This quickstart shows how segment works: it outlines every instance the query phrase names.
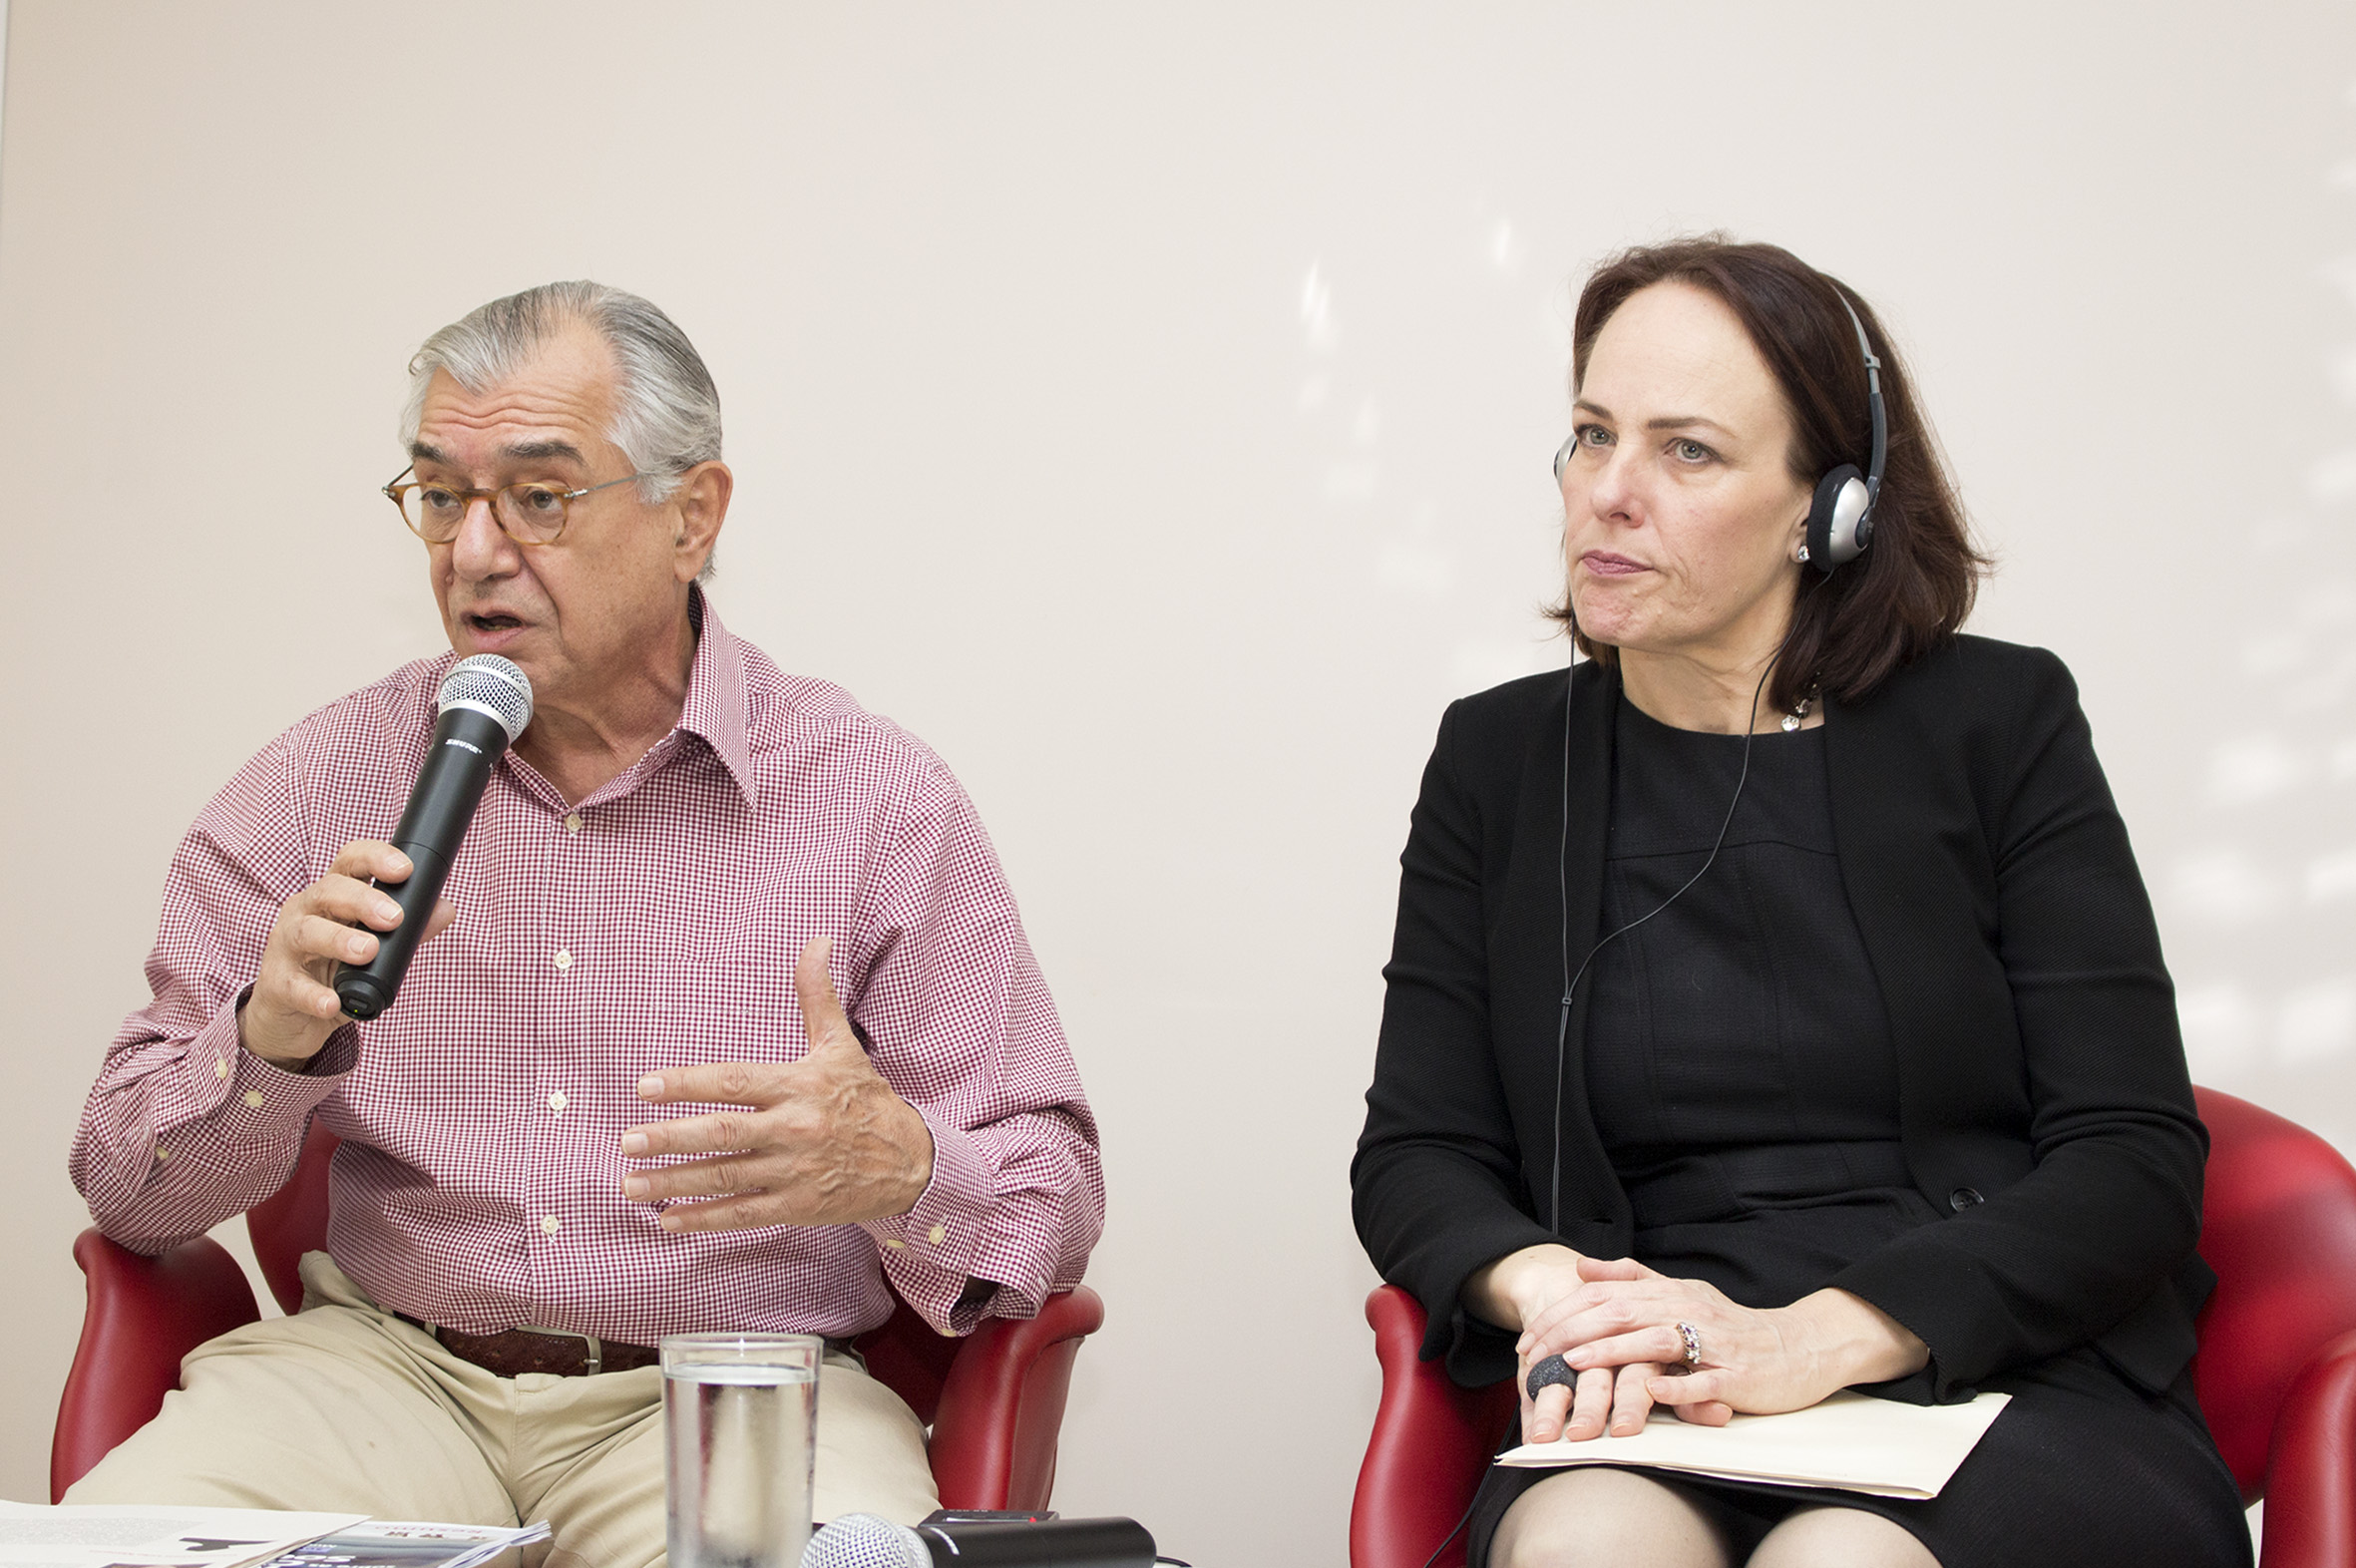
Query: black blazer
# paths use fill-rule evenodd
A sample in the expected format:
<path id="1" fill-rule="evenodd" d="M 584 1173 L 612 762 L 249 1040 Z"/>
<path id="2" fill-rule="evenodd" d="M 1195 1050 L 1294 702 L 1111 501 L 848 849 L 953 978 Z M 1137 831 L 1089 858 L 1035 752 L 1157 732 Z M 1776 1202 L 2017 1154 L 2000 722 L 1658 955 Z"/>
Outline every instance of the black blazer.
<path id="1" fill-rule="evenodd" d="M 2194 1350 L 2193 1316 L 2214 1280 L 2195 1255 L 2205 1154 L 2151 907 L 2066 668 L 2051 652 L 1965 636 L 1914 661 L 1857 704 L 1824 704 L 1831 815 L 1841 878 L 1875 975 L 1897 1049 L 1903 1148 L 1916 1186 L 1947 1217 L 1892 1241 L 1827 1282 L 1876 1305 L 1927 1343 L 1932 1358 L 1912 1396 L 1964 1398 L 1975 1381 L 2088 1343 L 2147 1390 L 2166 1389 Z M 1518 1248 L 1555 1239 L 1547 1228 L 1562 931 L 1558 863 L 1566 876 L 1573 963 L 1597 940 L 1618 675 L 1590 662 L 1570 676 L 1548 672 L 1457 701 L 1446 711 L 1410 825 L 1374 1079 L 1352 1180 L 1358 1232 L 1382 1276 L 1419 1296 L 1431 1319 L 1424 1351 L 1469 1385 L 1512 1373 L 1511 1338 L 1468 1316 L 1457 1298 L 1468 1275 Z M 1581 1053 L 1585 996 L 1571 1017 L 1563 1101 L 1562 1242 L 1590 1256 L 1627 1256 L 1632 1214 L 1590 1118 Z M 1566 716 L 1569 760 L 1567 857 L 1562 844 Z"/>

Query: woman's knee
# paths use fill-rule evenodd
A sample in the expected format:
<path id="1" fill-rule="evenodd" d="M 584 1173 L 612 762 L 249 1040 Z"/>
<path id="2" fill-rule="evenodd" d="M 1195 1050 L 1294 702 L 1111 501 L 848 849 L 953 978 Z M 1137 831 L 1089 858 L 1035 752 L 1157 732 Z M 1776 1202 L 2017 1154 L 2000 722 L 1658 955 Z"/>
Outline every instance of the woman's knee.
<path id="1" fill-rule="evenodd" d="M 1936 1558 L 1909 1530 L 1883 1516 L 1862 1509 L 1825 1505 L 1795 1512 L 1772 1529 L 1750 1558 L 1750 1568 L 1940 1568 Z"/>
<path id="2" fill-rule="evenodd" d="M 1494 1568 L 1727 1568 L 1728 1556 L 1723 1538 L 1712 1519 L 1685 1494 L 1648 1477 L 1608 1466 L 1563 1471 L 1534 1486 L 1509 1508 L 1492 1543 L 1489 1559 Z"/>

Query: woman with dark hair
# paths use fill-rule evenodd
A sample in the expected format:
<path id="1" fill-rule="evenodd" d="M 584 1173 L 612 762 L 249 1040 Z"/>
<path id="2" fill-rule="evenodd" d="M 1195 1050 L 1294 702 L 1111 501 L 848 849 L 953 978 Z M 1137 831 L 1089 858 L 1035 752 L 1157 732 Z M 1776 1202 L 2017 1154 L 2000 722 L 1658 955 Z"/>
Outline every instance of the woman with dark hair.
<path id="1" fill-rule="evenodd" d="M 1447 710 L 1411 822 L 1375 1076 L 1353 1180 L 1358 1229 L 1379 1271 L 1425 1304 L 1430 1355 L 1466 1384 L 1517 1378 L 1526 1441 L 1636 1431 L 1657 1404 L 1698 1422 L 1807 1407 L 1844 1386 L 1923 1404 L 2004 1389 L 2013 1399 L 1937 1499 L 1678 1479 L 1638 1468 L 1491 1469 L 1468 1520 L 1477 1565 L 1833 1565 L 2247 1564 L 2241 1505 L 2191 1393 L 2192 1319 L 2213 1281 L 2195 1255 L 2204 1150 L 2152 912 L 2068 673 L 2051 653 L 1959 634 L 1982 567 L 1903 367 L 1862 299 L 1781 249 L 1710 237 L 1624 252 L 1588 281 L 1574 328 L 1574 430 L 1559 459 L 1568 586 L 1559 610 L 1587 661 L 1460 700 Z M 1887 448 L 1865 538 L 1849 540 L 1872 456 L 1882 412 Z"/>

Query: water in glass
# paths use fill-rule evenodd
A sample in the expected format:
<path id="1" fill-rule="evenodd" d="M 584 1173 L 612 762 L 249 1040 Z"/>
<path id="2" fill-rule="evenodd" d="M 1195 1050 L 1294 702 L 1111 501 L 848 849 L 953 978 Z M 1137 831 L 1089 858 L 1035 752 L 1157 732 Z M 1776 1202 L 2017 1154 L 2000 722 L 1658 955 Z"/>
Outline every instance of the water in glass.
<path id="1" fill-rule="evenodd" d="M 716 1363 L 666 1365 L 664 1390 L 668 1453 L 668 1559 L 673 1568 L 797 1568 L 809 1535 L 817 1375 L 815 1366 Z"/>

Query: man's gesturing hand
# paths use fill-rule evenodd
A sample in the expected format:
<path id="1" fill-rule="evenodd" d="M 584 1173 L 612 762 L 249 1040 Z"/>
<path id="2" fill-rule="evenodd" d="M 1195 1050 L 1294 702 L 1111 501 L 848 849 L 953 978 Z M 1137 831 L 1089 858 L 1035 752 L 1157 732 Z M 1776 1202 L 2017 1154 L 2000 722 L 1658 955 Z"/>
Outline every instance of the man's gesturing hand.
<path id="1" fill-rule="evenodd" d="M 643 1124 L 624 1131 L 620 1151 L 629 1158 L 689 1154 L 709 1157 L 631 1173 L 623 1181 L 624 1195 L 639 1202 L 692 1199 L 664 1210 L 659 1223 L 669 1231 L 708 1231 L 776 1225 L 832 1225 L 904 1214 L 914 1207 L 932 1178 L 933 1144 L 927 1123 L 877 1073 L 834 992 L 826 966 L 832 943 L 820 937 L 804 947 L 793 980 L 810 1043 L 805 1059 L 791 1063 L 742 1061 L 667 1068 L 639 1079 L 638 1094 L 649 1102 L 725 1104 L 744 1108 Z"/>
<path id="2" fill-rule="evenodd" d="M 341 1001 L 331 987 L 337 966 L 366 964 L 376 954 L 380 940 L 362 926 L 389 933 L 403 920 L 399 905 L 363 879 L 397 883 L 407 879 L 413 868 L 407 857 L 387 843 L 356 840 L 342 848 L 326 875 L 282 904 L 268 937 L 252 987 L 238 1014 L 240 1040 L 248 1052 L 275 1065 L 298 1071 L 341 1023 Z M 439 900 L 424 934 L 429 939 L 451 925 L 457 911 L 447 900 Z"/>

